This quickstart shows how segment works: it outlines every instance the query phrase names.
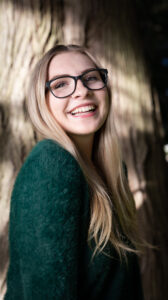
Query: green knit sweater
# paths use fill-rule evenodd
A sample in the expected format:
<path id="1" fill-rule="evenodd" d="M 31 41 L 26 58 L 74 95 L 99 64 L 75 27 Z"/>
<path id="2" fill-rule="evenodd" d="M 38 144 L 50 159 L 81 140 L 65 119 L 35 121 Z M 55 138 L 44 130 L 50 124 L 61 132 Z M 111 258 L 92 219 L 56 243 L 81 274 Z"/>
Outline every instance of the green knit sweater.
<path id="1" fill-rule="evenodd" d="M 12 195 L 11 204 L 9 235 L 9 244 L 10 262 L 7 277 L 7 292 L 5 296 L 5 300 L 80 300 L 84 299 L 97 300 L 142 300 L 142 293 L 137 260 L 135 255 L 128 255 L 128 267 L 124 262 L 121 263 L 114 252 L 108 244 L 105 251 L 113 255 L 113 259 L 101 254 L 97 255 L 91 262 L 92 250 L 87 244 L 87 235 L 89 226 L 90 214 L 90 198 L 88 186 L 79 165 L 72 155 L 61 147 L 55 142 L 51 140 L 43 140 L 36 145 L 28 157 L 21 169 L 15 183 Z"/>

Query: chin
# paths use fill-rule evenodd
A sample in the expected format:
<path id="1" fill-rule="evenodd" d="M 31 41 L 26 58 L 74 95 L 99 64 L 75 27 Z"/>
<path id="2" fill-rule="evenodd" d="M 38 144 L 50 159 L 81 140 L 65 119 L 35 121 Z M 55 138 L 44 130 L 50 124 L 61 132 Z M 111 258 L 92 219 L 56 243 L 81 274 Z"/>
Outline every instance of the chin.
<path id="1" fill-rule="evenodd" d="M 76 132 L 76 133 L 84 135 L 85 134 L 92 134 L 96 132 L 99 128 L 101 128 L 102 125 L 100 124 L 101 125 L 93 126 L 88 126 L 86 129 L 86 126 L 83 128 L 78 127 L 78 128 L 77 132 L 76 129 L 74 133 Z"/>

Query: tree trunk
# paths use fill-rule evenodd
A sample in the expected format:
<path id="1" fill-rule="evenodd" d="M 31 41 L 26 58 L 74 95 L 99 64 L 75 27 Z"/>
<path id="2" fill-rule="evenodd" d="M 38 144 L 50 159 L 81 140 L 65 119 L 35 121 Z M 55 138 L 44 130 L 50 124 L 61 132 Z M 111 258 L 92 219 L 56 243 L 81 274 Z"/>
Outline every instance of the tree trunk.
<path id="1" fill-rule="evenodd" d="M 142 276 L 145 294 L 145 300 L 157 300 L 166 299 L 168 295 L 166 288 L 168 261 L 166 255 L 166 230 L 167 222 L 166 218 L 167 206 L 166 200 L 168 192 L 165 184 L 166 170 L 162 147 L 162 125 L 160 119 L 159 105 L 155 94 L 151 89 L 149 77 L 146 71 L 140 44 L 137 37 L 134 12 L 131 0 L 87 0 L 83 1 L 73 0 L 59 1 L 25 0 L 9 1 L 1 0 L 0 7 L 1 32 L 0 41 L 2 46 L 0 60 L 1 81 L 0 86 L 1 145 L 0 149 L 1 159 L 0 186 L 1 193 L 0 210 L 0 255 L 1 259 L 0 282 L 2 289 L 1 297 L 5 291 L 5 279 L 8 262 L 8 250 L 7 234 L 9 213 L 10 193 L 17 173 L 25 158 L 38 138 L 34 132 L 25 112 L 24 102 L 25 98 L 25 91 L 30 71 L 41 54 L 57 43 L 77 43 L 87 46 L 93 53 L 97 52 L 103 66 L 108 68 L 112 86 L 113 106 L 117 128 L 124 154 L 124 159 L 128 168 L 130 186 L 135 198 L 138 211 L 139 223 L 142 234 L 150 242 L 159 246 L 159 250 L 150 249 L 146 252 L 141 261 Z"/>
<path id="2" fill-rule="evenodd" d="M 12 1 L 1 0 L 0 9 L 0 26 L 1 30 L 0 41 L 1 46 L 0 67 L 1 78 L 0 85 L 0 113 L 1 127 L 0 136 L 1 140 L 0 155 L 1 159 L 0 184 L 1 197 L 0 204 L 0 260 L 1 264 L 0 268 L 0 286 L 2 290 L 0 297 L 5 293 L 5 284 L 4 280 L 8 264 L 8 247 L 7 236 L 9 212 L 10 195 L 14 180 L 18 171 L 26 157 L 37 140 L 37 137 L 29 121 L 25 112 L 25 92 L 30 73 L 35 63 L 43 52 L 47 50 L 62 39 L 62 9 L 61 2 L 49 1 L 34 1 L 24 0 Z"/>

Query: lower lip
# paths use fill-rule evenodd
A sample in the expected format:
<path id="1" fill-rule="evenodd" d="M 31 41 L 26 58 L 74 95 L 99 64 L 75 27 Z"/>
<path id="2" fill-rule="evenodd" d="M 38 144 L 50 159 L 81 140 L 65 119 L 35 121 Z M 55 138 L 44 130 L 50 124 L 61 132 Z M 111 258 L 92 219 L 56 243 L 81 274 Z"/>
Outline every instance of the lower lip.
<path id="1" fill-rule="evenodd" d="M 82 113 L 78 115 L 72 115 L 71 113 L 72 117 L 80 118 L 78 117 L 83 118 L 85 118 L 90 117 L 95 115 L 97 111 L 97 109 L 93 110 L 95 111 L 85 112 L 87 113 Z"/>

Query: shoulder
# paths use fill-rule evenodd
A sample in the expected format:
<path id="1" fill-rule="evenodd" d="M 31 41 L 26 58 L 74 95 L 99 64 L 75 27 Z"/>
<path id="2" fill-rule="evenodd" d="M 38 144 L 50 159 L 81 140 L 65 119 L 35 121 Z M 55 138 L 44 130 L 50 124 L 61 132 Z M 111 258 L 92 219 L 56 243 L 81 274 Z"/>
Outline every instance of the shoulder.
<path id="1" fill-rule="evenodd" d="M 17 177 L 13 189 L 11 201 L 11 214 L 16 222 L 21 218 L 30 218 L 32 221 L 32 216 L 35 216 L 39 214 L 43 216 L 49 215 L 55 209 L 58 215 L 62 211 L 77 211 L 82 203 L 83 197 L 88 198 L 88 185 L 81 169 L 75 158 L 67 151 L 51 140 L 43 140 L 36 145 L 28 156 Z"/>
<path id="2" fill-rule="evenodd" d="M 37 143 L 25 161 L 16 179 L 13 192 L 13 195 L 24 194 L 31 194 L 33 191 L 38 193 L 39 190 L 42 193 L 43 190 L 51 189 L 49 188 L 54 187 L 57 182 L 56 188 L 61 190 L 64 187 L 79 189 L 83 186 L 86 186 L 86 181 L 82 171 L 78 163 L 74 157 L 66 150 L 59 145 L 53 140 L 44 140 Z"/>
<path id="3" fill-rule="evenodd" d="M 29 155 L 29 157 L 31 157 L 38 154 L 47 155 L 51 155 L 51 154 L 55 156 L 57 154 L 59 154 L 65 156 L 73 157 L 69 152 L 59 145 L 56 141 L 49 139 L 44 139 L 36 144 Z"/>
<path id="4" fill-rule="evenodd" d="M 43 162 L 44 166 L 47 164 L 44 164 L 50 162 L 55 162 L 64 163 L 64 161 L 69 161 L 72 163 L 77 165 L 78 164 L 76 160 L 71 153 L 70 153 L 62 147 L 55 141 L 50 139 L 46 139 L 37 143 L 35 147 L 33 148 L 31 152 L 27 158 L 25 162 L 25 164 L 27 164 L 33 161 L 34 162 L 39 162 L 37 163 Z"/>
<path id="5" fill-rule="evenodd" d="M 56 175 L 59 171 L 67 171 L 64 173 L 70 172 L 71 174 L 74 170 L 77 172 L 82 172 L 78 163 L 71 153 L 70 153 L 62 147 L 56 142 L 52 140 L 48 139 L 46 139 L 37 143 L 35 147 L 32 150 L 25 161 L 20 171 L 21 174 L 29 172 L 28 173 L 30 174 L 35 172 L 36 173 L 45 172 Z"/>

